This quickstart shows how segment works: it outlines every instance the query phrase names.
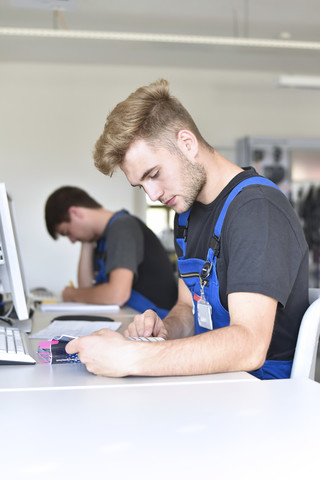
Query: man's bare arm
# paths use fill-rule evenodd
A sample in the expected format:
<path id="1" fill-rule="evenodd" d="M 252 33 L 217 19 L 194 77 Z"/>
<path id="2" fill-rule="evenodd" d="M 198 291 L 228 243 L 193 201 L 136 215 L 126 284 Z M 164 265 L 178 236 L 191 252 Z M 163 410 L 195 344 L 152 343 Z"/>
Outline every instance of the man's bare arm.
<path id="1" fill-rule="evenodd" d="M 109 282 L 96 285 L 86 288 L 80 288 L 66 287 L 62 294 L 63 301 L 79 302 L 97 304 L 115 304 L 121 306 L 127 302 L 131 294 L 134 275 L 132 271 L 124 268 L 119 268 L 111 271 L 109 278 Z"/>
<path id="2" fill-rule="evenodd" d="M 92 336 L 79 338 L 68 344 L 67 352 L 72 353 L 79 352 L 80 358 L 89 368 L 92 373 L 109 376 L 144 375 L 154 376 L 171 375 L 185 375 L 204 374 L 233 371 L 249 371 L 257 369 L 264 363 L 272 334 L 277 305 L 277 301 L 264 295 L 251 293 L 234 293 L 229 296 L 229 306 L 231 321 L 229 326 L 191 337 L 155 343 L 143 342 L 133 342 L 110 331 L 100 331 Z"/>
<path id="3" fill-rule="evenodd" d="M 277 301 L 269 297 L 253 293 L 234 293 L 229 296 L 229 308 L 231 321 L 229 326 L 191 337 L 161 343 L 152 350 L 152 345 L 143 350 L 142 348 L 137 351 L 137 357 L 132 363 L 132 374 L 141 375 L 187 375 L 234 371 L 249 371 L 257 369 L 263 365 L 271 339 L 277 305 Z"/>
<path id="4" fill-rule="evenodd" d="M 93 257 L 94 247 L 95 249 L 95 244 L 91 242 L 85 242 L 81 244 L 81 248 L 78 266 L 78 284 L 79 288 L 87 288 L 92 287 L 94 279 Z"/>

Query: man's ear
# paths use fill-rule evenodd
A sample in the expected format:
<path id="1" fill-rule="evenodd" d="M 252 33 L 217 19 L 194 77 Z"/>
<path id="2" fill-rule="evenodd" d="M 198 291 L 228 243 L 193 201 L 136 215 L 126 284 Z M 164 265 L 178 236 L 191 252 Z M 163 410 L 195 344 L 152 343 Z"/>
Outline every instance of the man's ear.
<path id="1" fill-rule="evenodd" d="M 81 207 L 75 206 L 70 206 L 68 210 L 68 212 L 71 220 L 72 217 L 82 218 L 83 215 L 81 214 L 83 213 Z"/>
<path id="2" fill-rule="evenodd" d="M 187 130 L 180 130 L 178 133 L 177 142 L 180 149 L 188 158 L 189 154 L 193 159 L 198 153 L 198 147 L 199 147 L 197 138 L 195 136 L 191 131 Z"/>

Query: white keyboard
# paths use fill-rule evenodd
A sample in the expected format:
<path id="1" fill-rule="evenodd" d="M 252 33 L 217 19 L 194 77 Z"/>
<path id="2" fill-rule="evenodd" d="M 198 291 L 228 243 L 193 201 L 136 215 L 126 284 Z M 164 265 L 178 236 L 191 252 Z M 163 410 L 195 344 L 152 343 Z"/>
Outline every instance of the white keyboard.
<path id="1" fill-rule="evenodd" d="M 36 362 L 29 353 L 29 349 L 27 337 L 25 333 L 16 328 L 4 326 L 0 326 L 0 365 L 9 364 L 35 364 Z"/>

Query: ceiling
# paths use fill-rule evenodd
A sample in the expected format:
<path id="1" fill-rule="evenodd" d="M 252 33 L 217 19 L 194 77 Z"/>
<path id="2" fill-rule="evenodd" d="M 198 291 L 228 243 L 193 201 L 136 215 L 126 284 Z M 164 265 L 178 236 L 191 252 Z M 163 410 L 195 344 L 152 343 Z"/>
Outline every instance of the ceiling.
<path id="1" fill-rule="evenodd" d="M 185 0 L 0 0 L 0 27 L 10 27 L 63 30 L 79 30 L 144 33 L 172 34 L 177 35 L 237 37 L 295 41 L 320 42 L 320 0 L 198 0 L 194 2 Z M 19 61 L 141 65 L 195 68 L 209 68 L 255 70 L 279 72 L 283 73 L 320 75 L 320 50 L 223 46 L 168 42 L 170 43 L 138 41 L 46 38 L 37 38 L 21 36 L 0 36 L 0 61 Z M 65 5 L 66 10 L 55 11 L 60 5 Z M 34 7 L 25 7 L 29 4 Z"/>

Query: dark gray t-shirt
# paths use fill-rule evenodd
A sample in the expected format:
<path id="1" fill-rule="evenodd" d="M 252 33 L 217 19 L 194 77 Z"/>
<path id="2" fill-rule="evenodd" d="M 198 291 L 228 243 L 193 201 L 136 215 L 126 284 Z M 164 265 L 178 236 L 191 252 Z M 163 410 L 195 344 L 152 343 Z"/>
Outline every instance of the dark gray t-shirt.
<path id="1" fill-rule="evenodd" d="M 131 270 L 134 274 L 134 278 L 133 289 L 142 294 L 160 308 L 171 309 L 177 301 L 177 284 L 173 269 L 168 257 L 160 241 L 154 233 L 138 218 L 128 214 L 125 214 L 118 217 L 112 222 L 108 224 L 103 234 L 106 240 L 107 250 L 103 258 L 105 265 L 105 272 L 108 276 L 114 269 L 121 268 L 125 268 Z M 97 251 L 94 256 L 98 256 Z"/>
<path id="2" fill-rule="evenodd" d="M 308 305 L 308 249 L 299 219 L 284 194 L 275 188 L 258 185 L 245 187 L 229 205 L 222 229 L 219 255 L 217 261 L 217 273 L 219 281 L 220 302 L 228 310 L 227 294 L 235 292 L 249 292 L 260 293 L 274 298 L 279 302 L 276 317 L 275 326 L 267 358 L 275 360 L 289 360 L 293 357 L 299 326 L 304 312 Z M 216 222 L 222 207 L 231 189 L 241 181 L 257 174 L 253 168 L 248 168 L 234 178 L 211 204 L 207 205 L 196 202 L 190 214 L 186 258 L 196 258 L 205 259 Z M 181 251 L 176 244 L 177 254 L 181 256 Z"/>

